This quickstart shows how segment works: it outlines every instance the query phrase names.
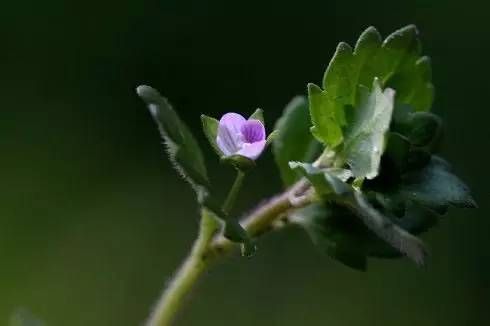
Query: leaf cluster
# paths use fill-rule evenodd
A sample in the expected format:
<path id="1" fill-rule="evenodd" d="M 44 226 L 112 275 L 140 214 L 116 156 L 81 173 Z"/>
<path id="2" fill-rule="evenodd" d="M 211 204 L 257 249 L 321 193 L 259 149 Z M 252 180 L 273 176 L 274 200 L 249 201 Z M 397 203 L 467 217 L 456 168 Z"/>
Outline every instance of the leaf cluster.
<path id="1" fill-rule="evenodd" d="M 279 169 L 286 187 L 301 178 L 308 180 L 318 197 L 310 206 L 291 212 L 292 220 L 304 227 L 316 245 L 333 258 L 353 268 L 365 270 L 368 257 L 394 258 L 405 255 L 420 265 L 424 264 L 428 252 L 422 242 L 416 236 L 434 226 L 450 206 L 476 207 L 467 186 L 453 173 L 448 163 L 434 154 L 441 139 L 442 122 L 439 117 L 429 112 L 432 104 L 434 90 L 431 80 L 430 59 L 421 55 L 421 44 L 416 27 L 411 25 L 394 32 L 383 41 L 375 28 L 370 27 L 362 33 L 354 49 L 344 42 L 340 43 L 323 77 L 322 88 L 313 84 L 308 84 L 308 100 L 295 98 L 286 108 L 276 127 L 278 134 L 273 147 Z M 325 152 L 317 159 L 311 149 L 320 142 Z M 350 171 L 340 175 L 337 171 Z"/>

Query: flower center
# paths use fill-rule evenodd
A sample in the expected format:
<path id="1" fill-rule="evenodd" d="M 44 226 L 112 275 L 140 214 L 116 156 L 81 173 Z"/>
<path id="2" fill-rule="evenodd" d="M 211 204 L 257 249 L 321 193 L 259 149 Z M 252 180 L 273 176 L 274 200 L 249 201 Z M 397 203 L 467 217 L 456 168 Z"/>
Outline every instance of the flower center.
<path id="1" fill-rule="evenodd" d="M 242 141 L 245 143 L 253 143 L 261 141 L 265 139 L 265 132 L 263 124 L 258 120 L 248 120 L 242 125 L 241 129 L 242 137 Z"/>

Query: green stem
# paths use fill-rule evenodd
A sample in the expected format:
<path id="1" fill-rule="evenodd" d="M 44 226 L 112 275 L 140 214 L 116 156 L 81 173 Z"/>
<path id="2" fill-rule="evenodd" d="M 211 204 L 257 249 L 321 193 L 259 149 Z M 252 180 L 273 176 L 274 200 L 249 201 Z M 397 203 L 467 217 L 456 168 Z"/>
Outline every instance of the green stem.
<path id="1" fill-rule="evenodd" d="M 146 324 L 148 326 L 166 326 L 170 325 L 183 301 L 186 296 L 190 291 L 200 276 L 206 269 L 210 262 L 210 258 L 206 253 L 208 246 L 211 242 L 215 233 L 219 229 L 219 224 L 213 215 L 205 209 L 202 208 L 200 228 L 198 237 L 195 242 L 190 254 L 181 267 L 162 295 L 149 319 Z"/>
<path id="2" fill-rule="evenodd" d="M 223 205 L 222 209 L 225 214 L 229 214 L 236 201 L 239 192 L 242 186 L 245 175 L 244 171 L 238 170 L 237 175 L 228 195 Z"/>
<path id="3" fill-rule="evenodd" d="M 237 244 L 230 241 L 221 234 L 214 236 L 219 226 L 212 213 L 203 208 L 199 235 L 191 252 L 158 301 L 155 308 L 146 325 L 147 326 L 169 326 L 174 318 L 178 310 L 182 305 L 186 296 L 191 290 L 193 286 L 209 265 L 216 259 L 237 248 Z M 289 190 L 272 198 L 266 202 L 259 206 L 241 221 L 244 227 L 252 237 L 256 237 L 271 230 L 271 226 L 279 217 L 284 215 L 290 210 L 299 207 L 293 207 L 289 199 L 290 192 L 295 193 L 296 188 L 302 184 L 300 182 Z M 226 202 L 230 202 L 230 209 L 232 205 L 243 180 L 243 175 L 238 175 Z"/>

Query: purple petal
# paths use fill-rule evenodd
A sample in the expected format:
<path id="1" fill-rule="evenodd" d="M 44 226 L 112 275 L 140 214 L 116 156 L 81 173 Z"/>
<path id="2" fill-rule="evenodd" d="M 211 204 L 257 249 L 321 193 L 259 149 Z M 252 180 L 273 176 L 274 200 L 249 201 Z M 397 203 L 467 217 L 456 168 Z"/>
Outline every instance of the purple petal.
<path id="1" fill-rule="evenodd" d="M 242 138 L 245 143 L 253 143 L 265 140 L 266 133 L 265 132 L 265 128 L 261 121 L 252 119 L 247 121 L 242 125 L 241 130 L 241 131 L 243 138 Z"/>
<path id="2" fill-rule="evenodd" d="M 241 149 L 243 141 L 242 142 L 241 127 L 245 124 L 246 120 L 244 117 L 236 113 L 227 113 L 220 119 L 218 127 L 217 144 L 223 154 L 227 156 L 235 154 Z"/>
<path id="3" fill-rule="evenodd" d="M 247 157 L 248 158 L 254 160 L 256 160 L 260 155 L 264 149 L 266 144 L 266 140 L 256 142 L 252 143 L 243 143 L 242 147 L 236 154 Z"/>

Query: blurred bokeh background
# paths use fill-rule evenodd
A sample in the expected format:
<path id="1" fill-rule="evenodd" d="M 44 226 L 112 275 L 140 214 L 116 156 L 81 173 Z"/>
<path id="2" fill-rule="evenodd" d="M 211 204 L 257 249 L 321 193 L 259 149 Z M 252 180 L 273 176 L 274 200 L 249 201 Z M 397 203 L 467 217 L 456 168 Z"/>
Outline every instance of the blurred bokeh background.
<path id="1" fill-rule="evenodd" d="M 199 127 L 201 113 L 218 116 L 227 111 L 250 113 L 258 106 L 264 109 L 270 127 L 290 98 L 305 91 L 307 82 L 319 82 L 337 43 L 343 40 L 353 44 L 363 29 L 374 24 L 384 36 L 407 24 L 415 23 L 421 32 L 425 53 L 432 57 L 436 91 L 435 111 L 446 120 L 446 139 L 442 154 L 452 162 L 458 174 L 470 185 L 480 206 L 478 210 L 451 210 L 440 226 L 424 237 L 431 247 L 432 257 L 428 268 L 422 271 L 406 260 L 389 261 L 372 260 L 367 273 L 354 272 L 317 252 L 303 232 L 293 229 L 261 239 L 257 255 L 251 259 L 232 258 L 214 267 L 201 282 L 178 319 L 177 325 L 391 325 L 490 325 L 490 226 L 488 197 L 489 172 L 489 97 L 490 53 L 489 5 L 483 1 L 422 0 L 406 1 L 178 1 L 174 0 L 38 1 L 7 1 L 1 4 L 0 103 L 0 325 L 7 325 L 10 314 L 21 307 L 53 326 L 141 325 L 162 288 L 189 249 L 197 228 L 197 212 L 191 190 L 175 174 L 164 155 L 157 130 L 133 89 L 142 82 L 153 85 L 169 98 L 202 142 L 215 183 L 227 187 L 232 173 L 220 165 L 206 144 Z M 239 206 L 248 209 L 259 199 L 277 192 L 281 186 L 269 152 L 260 160 L 260 166 L 247 181 Z"/>

